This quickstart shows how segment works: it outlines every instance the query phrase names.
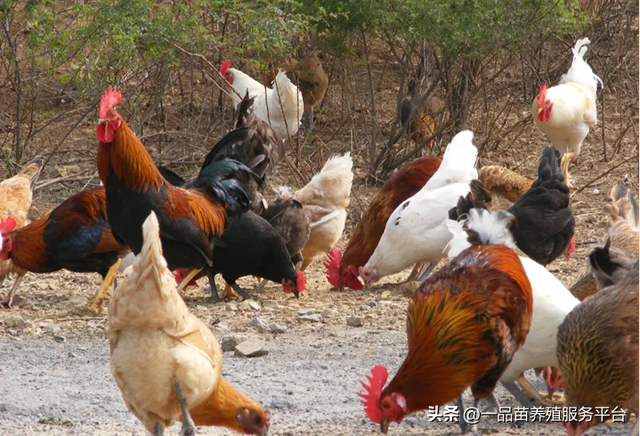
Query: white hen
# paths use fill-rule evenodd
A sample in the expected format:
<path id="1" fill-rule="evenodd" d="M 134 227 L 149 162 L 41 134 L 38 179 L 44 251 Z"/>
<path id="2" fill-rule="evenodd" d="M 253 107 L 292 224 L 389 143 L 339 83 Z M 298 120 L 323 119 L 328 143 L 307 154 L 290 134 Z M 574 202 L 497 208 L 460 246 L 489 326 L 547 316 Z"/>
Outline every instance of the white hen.
<path id="1" fill-rule="evenodd" d="M 231 92 L 235 109 L 247 92 L 251 98 L 255 98 L 253 105 L 253 113 L 263 121 L 270 125 L 277 135 L 284 140 L 295 136 L 299 128 L 300 122 L 304 112 L 304 104 L 302 94 L 283 71 L 279 70 L 271 89 L 244 73 L 231 67 L 231 61 L 224 61 L 221 66 L 220 72 L 235 92 Z"/>
<path id="2" fill-rule="evenodd" d="M 431 266 L 421 275 L 423 279 L 444 255 L 444 250 L 452 235 L 447 229 L 446 224 L 449 209 L 455 206 L 460 196 L 465 196 L 469 191 L 469 183 L 479 176 L 475 167 L 477 156 L 477 150 L 473 143 L 473 132 L 467 130 L 459 133 L 455 136 L 445 151 L 442 162 L 438 170 L 418 193 L 398 206 L 387 221 L 384 232 L 372 256 L 364 267 L 362 274 L 365 283 L 372 283 L 387 275 L 394 274 L 419 262 L 428 262 Z"/>
<path id="3" fill-rule="evenodd" d="M 579 302 L 559 280 L 543 266 L 526 257 L 519 256 L 532 287 L 533 305 L 532 321 L 529 332 L 525 342 L 516 352 L 510 364 L 503 374 L 500 381 L 520 402 L 529 403 L 513 383 L 517 380 L 524 389 L 539 400 L 544 402 L 537 391 L 522 376 L 523 372 L 532 368 L 551 366 L 559 366 L 556 354 L 556 338 L 559 326 L 568 314 Z M 467 241 L 468 235 L 463 228 L 463 223 L 449 220 L 446 225 L 453 235 L 448 248 L 448 258 L 453 258 L 472 245 Z M 467 229 L 475 230 L 487 227 L 481 223 L 488 217 L 499 212 L 490 212 L 479 209 L 471 209 L 466 224 Z M 505 245 L 515 247 L 511 235 L 508 233 L 501 235 L 511 241 Z"/>
<path id="4" fill-rule="evenodd" d="M 565 176 L 565 181 L 569 183 L 568 165 L 570 159 L 578 155 L 584 140 L 588 134 L 591 127 L 597 125 L 597 117 L 596 96 L 598 83 L 602 84 L 601 79 L 595 74 L 584 58 L 590 41 L 587 37 L 577 41 L 573 49 L 573 61 L 567 73 L 562 76 L 558 85 L 548 88 L 546 84 L 542 85 L 538 95 L 532 104 L 532 113 L 536 125 L 549 139 L 558 150 L 567 153 L 563 156 L 561 165 Z"/>

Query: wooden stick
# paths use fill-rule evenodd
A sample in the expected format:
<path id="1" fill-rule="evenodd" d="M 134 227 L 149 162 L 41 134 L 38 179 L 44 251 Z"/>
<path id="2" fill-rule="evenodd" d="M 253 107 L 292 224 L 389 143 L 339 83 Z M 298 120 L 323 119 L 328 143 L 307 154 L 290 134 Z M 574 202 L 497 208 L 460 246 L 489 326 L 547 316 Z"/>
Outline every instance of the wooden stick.
<path id="1" fill-rule="evenodd" d="M 599 175 L 577 190 L 576 189 L 575 193 L 578 193 L 582 191 L 592 185 L 592 184 L 613 171 L 624 164 L 634 160 L 637 160 L 639 156 L 635 155 L 628 158 L 613 166 L 601 174 Z"/>

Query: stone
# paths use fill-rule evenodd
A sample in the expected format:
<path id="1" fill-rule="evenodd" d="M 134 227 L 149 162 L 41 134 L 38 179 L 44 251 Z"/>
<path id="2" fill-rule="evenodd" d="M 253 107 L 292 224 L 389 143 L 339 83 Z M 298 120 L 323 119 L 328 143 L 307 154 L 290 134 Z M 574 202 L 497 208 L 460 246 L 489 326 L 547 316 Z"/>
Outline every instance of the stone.
<path id="1" fill-rule="evenodd" d="M 228 311 L 236 311 L 238 308 L 238 304 L 235 302 L 230 302 L 232 303 L 227 303 L 225 306 L 225 310 Z"/>
<path id="2" fill-rule="evenodd" d="M 19 328 L 24 327 L 25 323 L 24 319 L 20 316 L 15 315 L 17 316 L 9 316 L 4 319 L 4 325 L 9 328 Z"/>
<path id="3" fill-rule="evenodd" d="M 319 314 L 312 313 L 312 314 L 300 316 L 299 315 L 297 319 L 301 321 L 314 322 L 321 322 L 323 317 Z"/>
<path id="4" fill-rule="evenodd" d="M 298 315 L 302 315 L 301 316 L 313 314 L 315 313 L 315 310 L 313 309 L 301 309 L 299 310 L 298 311 Z"/>
<path id="5" fill-rule="evenodd" d="M 263 318 L 258 316 L 259 317 L 254 317 L 250 323 L 249 322 L 249 326 L 254 327 L 259 332 L 264 333 L 269 331 L 269 325 Z"/>
<path id="6" fill-rule="evenodd" d="M 236 346 L 238 345 L 239 341 L 234 335 L 230 334 L 226 334 L 221 337 L 220 341 L 222 352 L 231 351 L 235 350 Z"/>
<path id="7" fill-rule="evenodd" d="M 359 327 L 363 326 L 364 323 L 362 317 L 353 315 L 354 316 L 351 316 L 347 317 L 347 325 L 353 327 Z"/>
<path id="8" fill-rule="evenodd" d="M 238 309 L 242 311 L 247 311 L 254 310 L 250 302 L 254 300 L 248 299 L 250 300 L 245 300 L 241 302 L 238 306 Z M 256 301 L 253 302 L 256 304 L 258 304 L 254 302 Z"/>
<path id="9" fill-rule="evenodd" d="M 380 298 L 383 300 L 389 299 L 391 295 L 391 292 L 387 290 L 386 291 L 382 291 L 380 295 Z"/>
<path id="10" fill-rule="evenodd" d="M 263 307 L 266 308 L 275 308 L 279 307 L 277 301 L 273 300 L 264 300 L 263 303 Z"/>
<path id="11" fill-rule="evenodd" d="M 64 342 L 66 339 L 66 337 L 62 335 L 54 335 L 53 338 L 56 342 Z"/>
<path id="12" fill-rule="evenodd" d="M 239 344 L 235 347 L 235 355 L 241 357 L 259 357 L 268 354 L 268 350 L 265 349 L 266 343 L 261 340 L 256 338 L 252 338 L 243 342 Z"/>
<path id="13" fill-rule="evenodd" d="M 254 300 L 250 299 L 251 300 L 247 300 L 247 302 L 250 308 L 255 311 L 259 311 L 261 308 L 260 304 Z"/>
<path id="14" fill-rule="evenodd" d="M 327 308 L 321 313 L 322 318 L 325 319 L 329 319 L 337 315 L 337 311 Z"/>
<path id="15" fill-rule="evenodd" d="M 277 334 L 282 334 L 287 332 L 288 328 L 284 325 L 279 324 L 275 323 L 272 323 L 269 325 L 269 329 L 272 333 Z"/>

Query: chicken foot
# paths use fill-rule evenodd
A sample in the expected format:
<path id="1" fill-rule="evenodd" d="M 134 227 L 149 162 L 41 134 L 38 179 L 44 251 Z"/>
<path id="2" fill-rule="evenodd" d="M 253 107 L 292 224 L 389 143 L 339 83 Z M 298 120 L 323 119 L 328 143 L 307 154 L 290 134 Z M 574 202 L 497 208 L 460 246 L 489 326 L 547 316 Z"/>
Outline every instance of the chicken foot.
<path id="1" fill-rule="evenodd" d="M 179 382 L 175 382 L 175 393 L 181 408 L 182 412 L 182 425 L 180 433 L 180 436 L 195 436 L 196 432 L 195 425 L 191 417 L 187 406 L 182 394 Z"/>
<path id="2" fill-rule="evenodd" d="M 476 424 L 474 423 L 471 424 L 466 422 L 465 417 L 465 409 L 462 397 L 462 394 L 460 394 L 457 401 L 457 405 L 459 414 L 459 424 L 461 428 L 462 433 L 465 434 L 478 435 Z M 480 399 L 474 399 L 473 407 L 477 409 Z"/>
<path id="3" fill-rule="evenodd" d="M 102 306 L 102 302 L 110 300 L 109 289 L 112 285 L 115 292 L 117 285 L 116 275 L 121 263 L 121 259 L 118 259 L 109 269 L 97 291 L 92 298 L 88 301 L 87 306 L 93 313 L 98 314 L 101 312 Z"/>
<path id="4" fill-rule="evenodd" d="M 515 383 L 516 382 L 501 382 L 502 386 L 510 393 L 512 394 L 515 399 L 521 403 L 524 407 L 528 408 L 532 408 L 534 406 L 531 402 Z"/>
<path id="5" fill-rule="evenodd" d="M 24 276 L 25 275 L 19 275 L 13 285 L 9 292 L 3 301 L 0 302 L 0 307 L 6 308 L 10 308 L 12 306 L 14 297 L 15 297 L 18 286 L 22 280 Z"/>
<path id="6" fill-rule="evenodd" d="M 571 184 L 570 180 L 569 169 L 569 164 L 572 159 L 575 158 L 575 153 L 571 152 L 567 152 L 562 156 L 560 164 L 567 186 L 571 190 L 575 190 L 575 187 Z"/>

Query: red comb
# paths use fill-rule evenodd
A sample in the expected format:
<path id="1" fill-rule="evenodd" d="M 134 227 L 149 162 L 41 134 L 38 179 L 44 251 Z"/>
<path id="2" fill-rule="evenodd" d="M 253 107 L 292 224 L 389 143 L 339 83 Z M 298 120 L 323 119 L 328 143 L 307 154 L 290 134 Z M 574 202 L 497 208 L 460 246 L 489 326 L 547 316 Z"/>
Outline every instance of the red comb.
<path id="1" fill-rule="evenodd" d="M 371 375 L 367 375 L 366 377 L 369 383 L 369 386 L 363 381 L 360 382 L 363 387 L 366 391 L 366 393 L 357 393 L 362 398 L 362 402 L 365 407 L 365 412 L 371 421 L 375 423 L 380 423 L 381 419 L 381 412 L 379 406 L 381 394 L 388 377 L 388 372 L 386 368 L 380 364 L 371 369 Z"/>
<path id="2" fill-rule="evenodd" d="M 342 258 L 342 253 L 339 248 L 333 247 L 327 255 L 327 260 L 323 264 L 326 269 L 325 274 L 329 283 L 335 288 L 339 288 L 341 286 L 342 282 L 339 269 Z"/>
<path id="3" fill-rule="evenodd" d="M 226 60 L 222 62 L 220 69 L 220 74 L 224 74 L 231 66 L 232 65 L 231 61 Z"/>
<path id="4" fill-rule="evenodd" d="M 14 230 L 16 226 L 16 220 L 12 217 L 6 217 L 8 218 L 1 219 L 0 222 L 0 234 L 2 234 L 10 232 Z"/>
<path id="5" fill-rule="evenodd" d="M 103 119 L 107 118 L 108 111 L 118 105 L 121 101 L 121 92 L 113 87 L 109 87 L 106 91 L 101 98 L 99 112 L 99 118 Z"/>
<path id="6" fill-rule="evenodd" d="M 298 292 L 302 292 L 305 289 L 306 285 L 306 277 L 304 273 L 305 272 L 299 271 L 297 274 L 297 284 L 296 289 Z"/>
<path id="7" fill-rule="evenodd" d="M 539 93 L 537 97 L 537 103 L 539 108 L 543 106 L 546 98 L 546 93 L 548 88 L 548 84 L 544 83 L 539 89 Z"/>

